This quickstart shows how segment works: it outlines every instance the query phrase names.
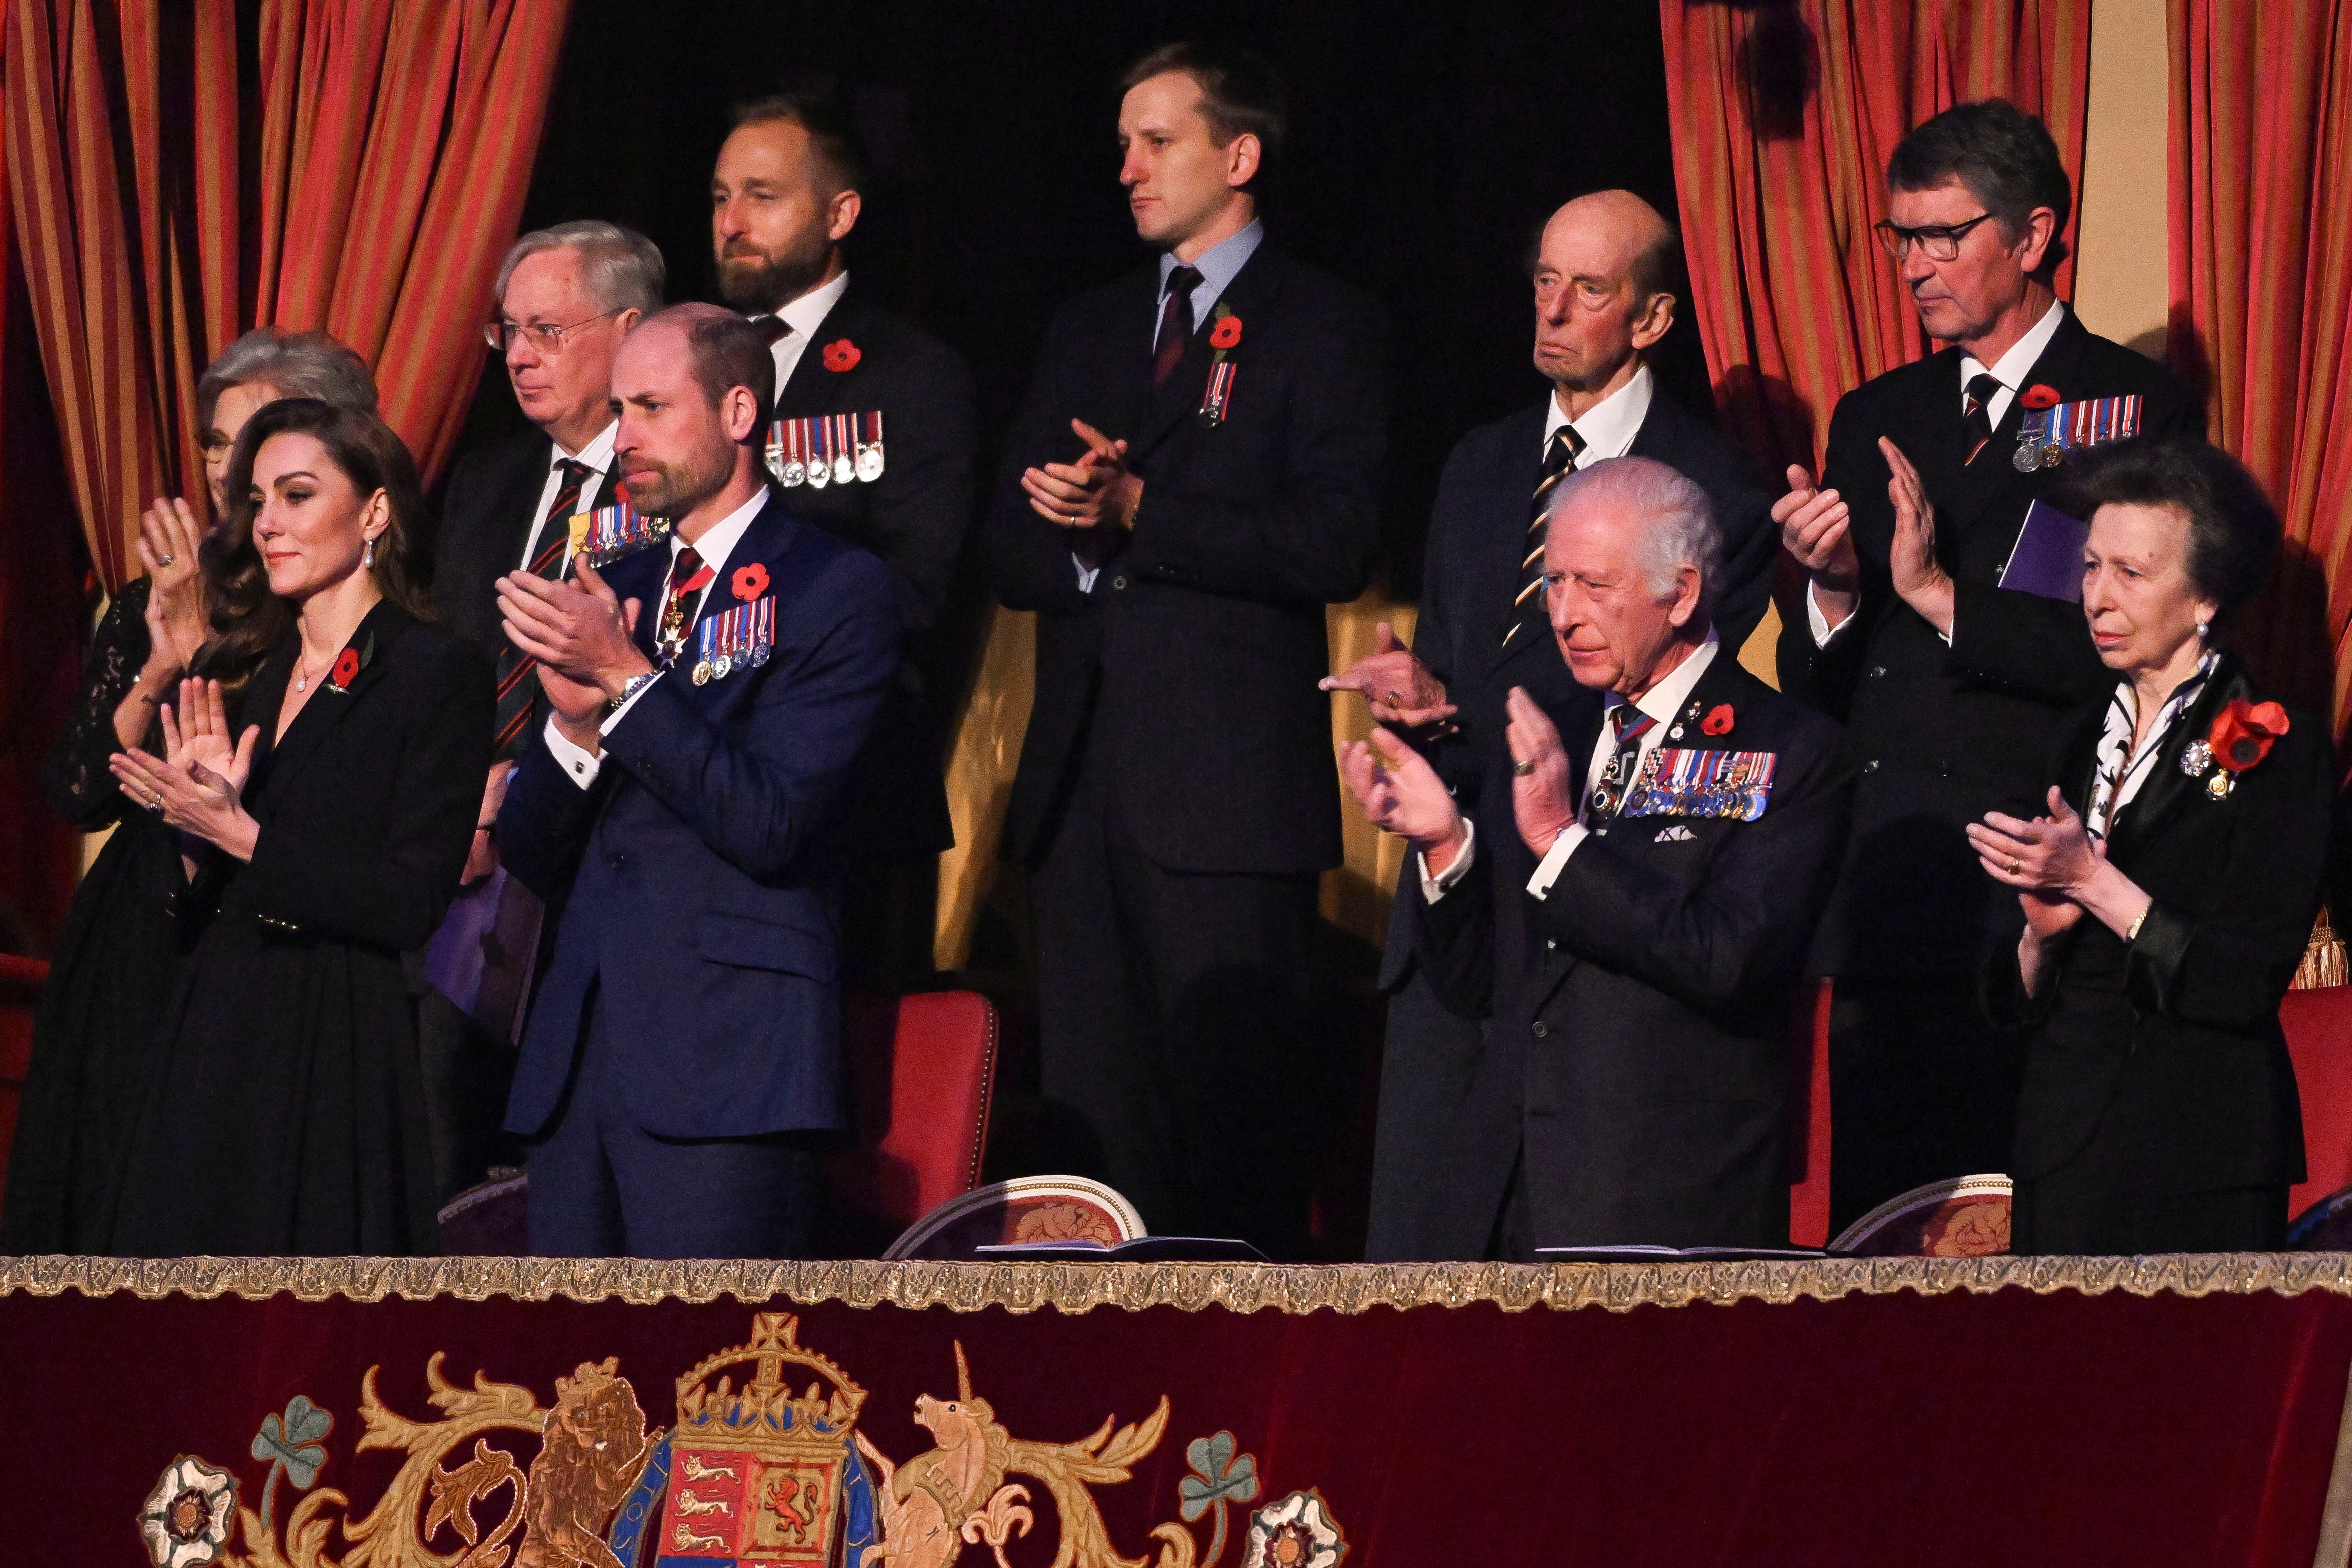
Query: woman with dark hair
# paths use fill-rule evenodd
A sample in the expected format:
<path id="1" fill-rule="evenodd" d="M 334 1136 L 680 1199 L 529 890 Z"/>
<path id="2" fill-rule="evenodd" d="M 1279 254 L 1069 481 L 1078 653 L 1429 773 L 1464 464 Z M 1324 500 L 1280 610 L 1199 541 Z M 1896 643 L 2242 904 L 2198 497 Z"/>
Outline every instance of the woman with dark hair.
<path id="1" fill-rule="evenodd" d="M 187 883 L 178 912 L 199 936 L 161 1031 L 161 1058 L 128 1147 L 105 1250 L 133 1255 L 404 1253 L 431 1249 L 434 1200 L 405 956 L 425 945 L 457 885 L 489 757 L 491 669 L 471 646 L 424 623 L 426 513 L 415 467 L 399 438 L 373 416 L 299 398 L 262 407 L 244 427 L 230 468 L 231 519 L 204 551 L 220 631 L 206 659 L 260 659 L 236 732 L 218 681 L 190 678 L 163 713 L 164 756 L 128 747 L 110 759 L 124 793 L 179 833 Z"/>
<path id="2" fill-rule="evenodd" d="M 207 529 L 185 499 L 158 499 L 142 516 L 135 548 L 144 573 L 114 594 L 81 665 L 81 687 L 67 729 L 45 767 L 44 783 L 55 809 L 86 833 L 113 831 L 77 889 L 44 991 L 0 1218 L 0 1253 L 87 1252 L 100 1245 L 106 1202 L 129 1124 L 153 1064 L 153 1027 L 174 987 L 184 953 L 181 931 L 165 909 L 182 877 L 175 835 L 126 807 L 107 759 L 123 747 L 157 744 L 157 715 L 213 633 L 215 611 L 198 561 Z M 363 361 L 324 332 L 285 333 L 265 326 L 236 339 L 206 370 L 197 385 L 197 428 L 214 520 L 227 517 L 227 463 L 237 434 L 257 408 L 284 396 L 311 396 L 373 412 L 377 393 Z M 214 659 L 211 665 L 233 706 L 258 660 Z"/>
<path id="3" fill-rule="evenodd" d="M 2198 441 L 2137 441 L 2086 462 L 2062 500 L 2089 520 L 2081 601 L 2095 649 L 2119 680 L 2110 699 L 2082 716 L 2057 749 L 2045 816 L 2028 821 L 1996 813 L 1968 831 L 1988 874 L 2020 892 L 2025 931 L 1990 967 L 1987 997 L 1997 1018 L 2020 1027 L 2029 1052 L 2013 1152 L 2013 1251 L 2118 1254 L 2272 1249 L 2284 1242 L 2286 1188 L 2305 1175 L 2299 1099 L 2277 1012 L 2316 919 L 2329 846 L 2335 773 L 2327 724 L 2264 697 L 2213 634 L 2265 584 L 2280 546 L 2281 522 L 2252 476 L 2229 456 Z"/>

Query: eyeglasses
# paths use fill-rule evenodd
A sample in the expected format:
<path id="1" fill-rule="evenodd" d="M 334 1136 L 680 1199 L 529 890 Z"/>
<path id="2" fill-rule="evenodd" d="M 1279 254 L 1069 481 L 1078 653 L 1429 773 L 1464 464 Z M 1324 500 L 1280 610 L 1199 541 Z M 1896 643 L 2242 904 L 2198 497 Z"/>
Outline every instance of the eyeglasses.
<path id="1" fill-rule="evenodd" d="M 1956 225 L 1931 225 L 1907 228 L 1895 225 L 1890 221 L 1881 221 L 1874 225 L 1877 236 L 1890 256 L 1900 262 L 1913 244 L 1918 244 L 1929 259 L 1944 263 L 1957 258 L 1959 245 L 1969 232 L 1992 217 L 1989 213 Z"/>
<path id="2" fill-rule="evenodd" d="M 570 334 L 592 323 L 621 313 L 615 308 L 568 325 L 537 322 L 526 324 L 501 318 L 484 324 L 483 340 L 495 350 L 504 353 L 518 335 L 526 335 L 535 349 L 545 354 L 561 354 Z"/>

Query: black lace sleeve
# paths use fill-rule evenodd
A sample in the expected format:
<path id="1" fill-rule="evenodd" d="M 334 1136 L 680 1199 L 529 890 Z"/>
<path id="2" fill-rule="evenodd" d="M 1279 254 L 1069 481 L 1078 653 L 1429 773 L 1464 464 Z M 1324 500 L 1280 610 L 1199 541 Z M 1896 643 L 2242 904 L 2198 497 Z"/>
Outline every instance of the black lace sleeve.
<path id="1" fill-rule="evenodd" d="M 44 784 L 54 809 L 84 831 L 96 831 L 119 820 L 122 800 L 107 760 L 121 747 L 113 727 L 113 716 L 137 679 L 151 650 L 143 618 L 150 583 L 142 577 L 126 585 L 112 600 L 95 632 L 82 665 L 80 688 L 67 728 L 49 758 L 44 769 Z"/>

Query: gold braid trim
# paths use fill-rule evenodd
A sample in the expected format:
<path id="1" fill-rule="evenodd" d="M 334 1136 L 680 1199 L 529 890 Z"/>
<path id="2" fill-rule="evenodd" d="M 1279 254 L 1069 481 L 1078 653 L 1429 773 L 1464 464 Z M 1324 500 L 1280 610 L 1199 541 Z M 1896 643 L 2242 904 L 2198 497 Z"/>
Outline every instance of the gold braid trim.
<path id="1" fill-rule="evenodd" d="M 1307 1312 L 1492 1303 L 1507 1311 L 1670 1306 L 1754 1300 L 1773 1303 L 1908 1291 L 1927 1295 L 2010 1290 L 2090 1294 L 2352 1293 L 2352 1253 L 2247 1253 L 2126 1258 L 2060 1257 L 1895 1258 L 1532 1266 L 1502 1264 L 1266 1265 L 1211 1264 L 561 1260 L 525 1258 L 203 1258 L 145 1260 L 70 1256 L 0 1257 L 0 1293 L 110 1295 L 376 1300 L 439 1298 L 652 1301 L 841 1301 L 856 1307 L 1082 1312 L 1096 1309 Z"/>

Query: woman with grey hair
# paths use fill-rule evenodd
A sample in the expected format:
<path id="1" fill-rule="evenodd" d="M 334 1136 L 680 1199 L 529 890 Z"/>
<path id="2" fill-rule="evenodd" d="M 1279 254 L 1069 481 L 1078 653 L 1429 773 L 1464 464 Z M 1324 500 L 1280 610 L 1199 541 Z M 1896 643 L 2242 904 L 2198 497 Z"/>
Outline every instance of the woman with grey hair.
<path id="1" fill-rule="evenodd" d="M 84 832 L 112 831 L 76 892 L 43 995 L 0 1217 L 0 1253 L 86 1252 L 103 1233 L 124 1138 L 152 1065 L 154 1023 L 179 978 L 184 953 L 173 901 L 184 883 L 177 836 L 146 812 L 128 809 L 107 763 L 110 753 L 157 745 L 157 713 L 207 644 L 231 627 L 215 624 L 198 561 L 210 532 L 184 498 L 159 499 L 142 514 L 136 550 L 145 573 L 117 592 L 91 638 L 70 723 L 45 767 L 44 783 L 53 805 Z M 233 341 L 206 370 L 197 386 L 197 424 L 215 526 L 228 514 L 226 477 L 237 434 L 258 407 L 285 397 L 308 396 L 372 413 L 377 396 L 371 371 L 356 353 L 326 333 L 259 328 Z M 214 669 L 236 702 L 250 669 Z"/>

